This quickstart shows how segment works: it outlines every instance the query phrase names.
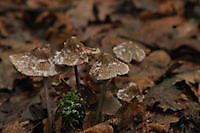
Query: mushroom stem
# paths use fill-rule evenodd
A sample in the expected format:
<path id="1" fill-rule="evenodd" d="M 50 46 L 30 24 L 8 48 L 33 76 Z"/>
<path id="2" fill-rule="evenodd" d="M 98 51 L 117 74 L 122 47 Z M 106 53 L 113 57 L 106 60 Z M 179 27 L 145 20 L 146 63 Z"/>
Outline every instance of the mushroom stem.
<path id="1" fill-rule="evenodd" d="M 78 69 L 76 65 L 74 67 L 74 71 L 76 80 L 77 90 L 80 91 L 80 83 Z"/>
<path id="2" fill-rule="evenodd" d="M 50 100 L 49 93 L 49 85 L 48 84 L 49 82 L 47 77 L 45 77 L 43 81 L 44 85 L 45 93 L 46 103 L 48 116 L 49 128 L 49 133 L 53 133 L 53 122 L 51 110 Z"/>
<path id="3" fill-rule="evenodd" d="M 101 90 L 100 99 L 98 103 L 97 112 L 97 114 L 95 120 L 95 124 L 99 123 L 101 121 L 102 117 L 102 110 L 104 102 L 106 92 L 109 84 L 111 80 L 112 79 L 109 80 L 106 82 Z"/>

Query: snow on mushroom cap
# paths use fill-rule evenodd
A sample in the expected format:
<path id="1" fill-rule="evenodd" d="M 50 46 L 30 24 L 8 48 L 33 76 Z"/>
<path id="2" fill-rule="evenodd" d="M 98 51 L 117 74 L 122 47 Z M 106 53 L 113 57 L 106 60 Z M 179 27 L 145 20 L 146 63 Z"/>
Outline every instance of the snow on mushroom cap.
<path id="1" fill-rule="evenodd" d="M 73 66 L 82 64 L 86 62 L 88 62 L 88 55 L 91 54 L 96 54 L 100 53 L 100 50 L 95 48 L 89 48 L 85 46 L 74 36 L 73 36 L 65 42 L 64 43 L 64 47 L 61 51 L 57 51 L 55 56 L 53 60 L 55 64 L 62 65 L 66 65 Z"/>
<path id="2" fill-rule="evenodd" d="M 144 59 L 146 55 L 143 49 L 140 48 L 136 45 L 138 44 L 131 41 L 127 41 L 129 42 L 125 42 L 118 45 L 113 48 L 113 51 L 117 58 L 127 63 L 129 63 L 133 60 L 138 61 L 136 62 L 140 62 Z"/>
<path id="3" fill-rule="evenodd" d="M 128 73 L 129 69 L 128 65 L 122 62 L 108 54 L 104 54 L 98 61 L 97 59 L 97 62 L 93 64 L 93 65 L 90 70 L 89 74 L 98 80 L 104 80 L 113 78 L 117 76 L 118 75 L 123 75 Z"/>
<path id="4" fill-rule="evenodd" d="M 38 56 L 36 55 L 38 54 L 32 54 L 35 49 L 32 51 L 30 52 L 17 54 L 9 56 L 10 58 L 11 63 L 15 66 L 17 70 L 25 75 L 30 76 L 41 76 L 46 77 L 53 76 L 59 73 L 59 72 L 56 67 L 53 63 L 49 58 L 47 58 L 48 56 L 41 58 L 39 53 Z M 45 55 L 45 53 L 41 53 L 43 52 L 39 50 L 40 53 Z M 36 50 L 36 52 L 38 52 L 38 50 Z"/>

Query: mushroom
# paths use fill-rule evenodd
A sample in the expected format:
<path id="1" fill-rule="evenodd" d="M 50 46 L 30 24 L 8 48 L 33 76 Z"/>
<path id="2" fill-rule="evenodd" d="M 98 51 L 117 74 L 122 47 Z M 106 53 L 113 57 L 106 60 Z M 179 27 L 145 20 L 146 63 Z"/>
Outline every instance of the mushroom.
<path id="1" fill-rule="evenodd" d="M 21 53 L 13 55 L 10 56 L 10 60 L 12 64 L 16 67 L 17 70 L 27 76 L 39 76 L 46 77 L 53 76 L 59 73 L 59 72 L 53 62 L 50 58 L 51 54 L 50 56 L 51 51 L 46 47 L 42 47 L 44 48 L 36 48 L 31 51 L 32 52 Z"/>
<path id="2" fill-rule="evenodd" d="M 97 110 L 96 122 L 98 122 L 101 117 L 101 112 L 104 102 L 104 100 L 106 92 L 106 88 L 108 87 L 109 81 L 111 81 L 111 79 L 119 75 L 123 75 L 128 73 L 129 69 L 128 65 L 122 62 L 108 54 L 104 54 L 94 63 L 89 72 L 89 74 L 97 80 L 108 80 L 105 82 L 107 82 L 101 91 L 100 98 L 98 105 Z"/>
<path id="3" fill-rule="evenodd" d="M 144 50 L 139 47 L 138 48 L 138 44 L 132 41 L 127 41 L 129 42 L 125 42 L 118 45 L 113 48 L 113 52 L 116 56 L 119 59 L 127 63 L 129 63 L 133 60 L 137 62 L 141 62 L 145 57 L 146 55 L 144 51 Z"/>
<path id="4" fill-rule="evenodd" d="M 10 58 L 11 63 L 14 65 L 17 70 L 18 71 L 27 76 L 39 76 L 44 77 L 43 83 L 44 83 L 45 92 L 45 96 L 47 104 L 48 117 L 50 126 L 49 127 L 50 132 L 52 132 L 53 122 L 51 111 L 51 108 L 49 99 L 48 84 L 48 77 L 56 75 L 60 73 L 61 72 L 56 65 L 55 66 L 52 60 L 53 55 L 52 57 L 51 53 L 52 54 L 51 50 L 47 47 L 42 47 L 44 48 L 36 48 L 31 51 L 32 52 L 21 53 L 9 56 Z"/>
<path id="5" fill-rule="evenodd" d="M 80 85 L 78 71 L 77 65 L 79 65 L 88 62 L 88 58 L 90 54 L 96 54 L 100 53 L 100 50 L 97 48 L 90 48 L 85 46 L 74 36 L 73 36 L 70 38 L 65 42 L 64 43 L 64 47 L 61 51 L 57 51 L 55 56 L 54 59 L 54 63 L 58 65 L 62 65 L 73 66 L 74 68 L 75 75 L 76 79 L 77 89 L 80 90 Z"/>
<path id="6" fill-rule="evenodd" d="M 129 82 L 124 88 L 120 88 L 117 93 L 116 95 L 118 98 L 119 99 L 126 102 L 131 102 L 132 99 L 136 97 L 136 98 L 140 98 L 141 100 L 140 96 L 141 97 L 140 95 L 143 93 L 139 90 L 134 82 Z"/>

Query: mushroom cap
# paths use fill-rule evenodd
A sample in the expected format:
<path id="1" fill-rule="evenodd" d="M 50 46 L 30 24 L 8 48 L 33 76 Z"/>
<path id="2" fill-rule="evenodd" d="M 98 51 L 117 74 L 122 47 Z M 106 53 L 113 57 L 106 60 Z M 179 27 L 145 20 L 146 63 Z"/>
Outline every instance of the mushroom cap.
<path id="1" fill-rule="evenodd" d="M 128 73 L 129 69 L 128 65 L 122 62 L 108 54 L 104 54 L 94 63 L 89 72 L 89 74 L 98 80 L 105 80 L 113 78 L 117 76 L 118 75 L 123 75 Z"/>
<path id="2" fill-rule="evenodd" d="M 139 48 L 137 45 L 137 43 L 130 41 L 126 42 L 125 42 L 118 45 L 113 48 L 113 51 L 117 58 L 127 63 L 129 63 L 133 60 L 137 61 L 135 62 L 140 62 L 144 59 L 146 55 L 143 49 Z"/>
<path id="3" fill-rule="evenodd" d="M 124 88 L 120 88 L 117 93 L 117 95 L 118 99 L 119 99 L 123 101 L 130 102 L 132 99 L 142 93 L 141 92 L 138 88 L 137 88 L 135 83 L 133 82 L 129 82 Z"/>
<path id="4" fill-rule="evenodd" d="M 65 42 L 64 43 L 64 47 L 61 51 L 57 51 L 55 56 L 54 59 L 54 63 L 58 65 L 64 65 L 73 66 L 82 64 L 86 62 L 88 62 L 88 55 L 92 54 L 96 54 L 100 53 L 100 50 L 97 48 L 89 48 L 83 45 L 76 37 L 73 36 Z"/>
<path id="5" fill-rule="evenodd" d="M 41 76 L 46 77 L 53 76 L 59 73 L 56 66 L 55 66 L 51 60 L 51 55 L 49 51 L 49 49 L 45 48 L 36 48 L 30 52 L 17 54 L 9 56 L 10 58 L 11 63 L 15 66 L 17 70 L 25 75 L 30 76 Z"/>

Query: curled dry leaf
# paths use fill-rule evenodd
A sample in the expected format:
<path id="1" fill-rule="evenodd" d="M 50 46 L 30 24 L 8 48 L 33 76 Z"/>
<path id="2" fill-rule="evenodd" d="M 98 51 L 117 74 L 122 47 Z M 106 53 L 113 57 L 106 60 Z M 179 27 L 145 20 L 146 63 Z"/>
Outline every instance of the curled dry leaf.
<path id="1" fill-rule="evenodd" d="M 45 76 L 43 77 L 53 76 L 59 73 L 59 72 L 53 62 L 52 59 L 50 50 L 47 48 L 37 48 L 30 52 L 24 53 L 23 53 L 12 55 L 10 56 L 10 60 L 13 65 L 15 66 L 18 71 L 28 76 Z"/>
<path id="2" fill-rule="evenodd" d="M 62 65 L 66 65 L 73 66 L 82 64 L 86 62 L 88 62 L 88 55 L 92 54 L 96 54 L 100 53 L 100 50 L 95 48 L 89 48 L 83 45 L 76 37 L 73 36 L 65 42 L 64 43 L 64 47 L 61 51 L 57 51 L 55 56 L 54 59 L 53 58 L 55 64 Z"/>
<path id="3" fill-rule="evenodd" d="M 128 65 L 122 62 L 108 54 L 103 54 L 97 62 L 93 64 L 92 68 L 90 69 L 89 74 L 98 80 L 105 80 L 113 78 L 117 76 L 118 75 L 123 75 L 128 73 L 129 69 Z"/>
<path id="4" fill-rule="evenodd" d="M 195 70 L 183 73 L 176 75 L 177 78 L 181 80 L 185 80 L 183 81 L 187 82 L 185 83 L 189 85 L 191 90 L 194 94 L 198 100 L 199 103 L 200 101 L 200 90 L 199 85 L 197 86 L 195 86 L 195 84 L 199 84 L 200 78 L 200 70 L 198 69 L 196 70 Z"/>
<path id="5" fill-rule="evenodd" d="M 113 48 L 113 51 L 117 58 L 127 63 L 129 63 L 133 60 L 138 61 L 136 62 L 141 62 L 145 57 L 146 55 L 144 51 L 144 50 L 139 47 L 138 47 L 137 43 L 130 41 L 126 42 L 120 44 Z"/>

